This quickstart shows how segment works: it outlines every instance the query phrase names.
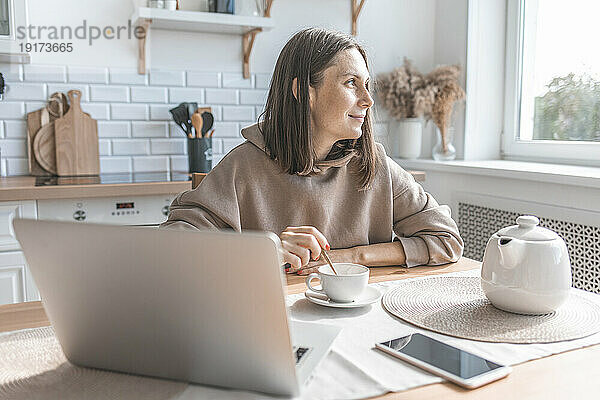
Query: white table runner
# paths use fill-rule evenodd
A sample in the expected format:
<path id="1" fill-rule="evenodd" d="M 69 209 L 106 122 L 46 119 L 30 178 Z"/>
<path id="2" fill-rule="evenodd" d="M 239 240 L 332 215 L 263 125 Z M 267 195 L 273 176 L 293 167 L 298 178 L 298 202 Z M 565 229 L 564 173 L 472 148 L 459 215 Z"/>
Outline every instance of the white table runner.
<path id="1" fill-rule="evenodd" d="M 385 311 L 380 302 L 367 307 L 355 309 L 336 309 L 319 306 L 309 302 L 302 294 L 286 296 L 286 303 L 289 307 L 291 318 L 302 321 L 323 323 L 343 327 L 342 331 L 334 343 L 332 351 L 318 367 L 302 398 L 307 399 L 357 399 L 379 395 L 389 391 L 400 391 L 441 381 L 440 379 L 381 352 L 373 349 L 374 343 L 418 332 L 422 332 L 444 342 L 461 348 L 499 363 L 512 365 L 573 349 L 600 343 L 600 333 L 582 339 L 548 344 L 513 344 L 480 342 L 450 337 L 415 328 L 392 316 Z M 202 399 L 249 399 L 256 400 L 273 398 L 265 395 L 240 391 L 225 390 L 195 385 L 182 386 L 180 393 L 170 395 L 164 398 L 181 400 Z M 395 282 L 372 284 L 384 293 L 395 285 Z M 447 274 L 451 276 L 478 276 L 479 270 Z M 579 291 L 585 296 L 600 305 L 600 296 L 590 293 Z M 124 392 L 122 398 L 138 398 L 134 392 L 129 397 Z M 97 398 L 104 398 L 99 391 Z M 165 385 L 173 384 L 165 380 Z"/>

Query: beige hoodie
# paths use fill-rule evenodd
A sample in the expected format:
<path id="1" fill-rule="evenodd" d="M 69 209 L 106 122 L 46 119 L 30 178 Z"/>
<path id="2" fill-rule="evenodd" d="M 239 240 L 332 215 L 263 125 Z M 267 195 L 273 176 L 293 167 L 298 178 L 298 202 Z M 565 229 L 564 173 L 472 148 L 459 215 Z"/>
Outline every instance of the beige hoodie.
<path id="1" fill-rule="evenodd" d="M 310 175 L 302 176 L 285 173 L 265 152 L 263 138 L 256 124 L 242 130 L 242 136 L 248 140 L 235 148 L 222 159 L 195 189 L 179 194 L 171 205 L 168 219 L 161 227 L 189 229 L 222 229 L 271 231 L 278 235 L 288 226 L 312 225 L 323 233 L 333 249 L 393 241 L 393 231 L 404 248 L 407 267 L 426 264 L 436 265 L 457 261 L 463 253 L 463 243 L 448 206 L 441 206 L 404 170 L 386 155 L 383 147 L 378 143 L 376 151 L 380 163 L 371 189 L 359 192 L 355 176 L 359 165 L 353 152 L 340 159 L 318 162 Z"/>

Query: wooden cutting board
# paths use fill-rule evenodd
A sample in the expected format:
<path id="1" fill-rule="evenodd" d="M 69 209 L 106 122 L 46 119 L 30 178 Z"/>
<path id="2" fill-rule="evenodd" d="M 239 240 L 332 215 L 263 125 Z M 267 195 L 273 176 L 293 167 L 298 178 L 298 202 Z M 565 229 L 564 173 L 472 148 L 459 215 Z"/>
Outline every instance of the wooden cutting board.
<path id="1" fill-rule="evenodd" d="M 57 118 L 61 117 L 69 108 L 66 97 L 63 93 L 52 93 L 47 107 L 27 114 L 27 134 L 28 156 L 28 161 L 29 171 L 32 176 L 46 176 L 56 174 L 56 167 L 54 167 L 52 172 L 44 168 L 38 161 L 35 156 L 34 145 L 35 137 L 44 125 L 52 123 Z M 48 146 L 48 141 L 44 141 L 45 144 L 44 149 Z"/>
<path id="2" fill-rule="evenodd" d="M 28 161 L 29 171 L 31 175 L 36 176 L 43 176 L 52 175 L 51 173 L 43 169 L 43 167 L 39 164 L 34 155 L 33 145 L 36 134 L 38 133 L 42 125 L 41 117 L 43 109 L 42 109 L 27 113 L 27 133 L 28 155 Z"/>
<path id="3" fill-rule="evenodd" d="M 55 120 L 55 139 L 57 172 L 59 176 L 99 175 L 100 171 L 99 162 L 99 150 L 97 128 L 97 121 L 92 118 L 89 114 L 83 112 L 80 105 L 81 92 L 77 90 L 72 90 L 67 93 L 70 101 L 70 109 L 63 117 Z"/>
<path id="4" fill-rule="evenodd" d="M 43 169 L 54 175 L 57 174 L 56 162 L 55 139 L 54 121 L 53 121 L 41 127 L 34 139 L 33 149 L 36 160 Z"/>

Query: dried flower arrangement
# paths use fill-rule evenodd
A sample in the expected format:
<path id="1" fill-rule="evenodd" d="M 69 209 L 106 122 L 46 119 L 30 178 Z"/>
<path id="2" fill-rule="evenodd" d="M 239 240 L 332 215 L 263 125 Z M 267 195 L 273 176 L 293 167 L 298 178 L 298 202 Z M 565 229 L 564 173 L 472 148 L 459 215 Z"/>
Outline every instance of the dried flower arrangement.
<path id="1" fill-rule="evenodd" d="M 447 151 L 447 139 L 446 134 L 455 101 L 465 98 L 465 93 L 458 83 L 460 65 L 443 65 L 436 68 L 426 75 L 419 72 L 406 57 L 403 66 L 395 69 L 390 73 L 379 75 L 377 90 L 383 106 L 389 111 L 393 118 L 398 119 L 423 117 L 427 120 L 432 119 L 439 129 L 442 136 L 443 152 Z"/>

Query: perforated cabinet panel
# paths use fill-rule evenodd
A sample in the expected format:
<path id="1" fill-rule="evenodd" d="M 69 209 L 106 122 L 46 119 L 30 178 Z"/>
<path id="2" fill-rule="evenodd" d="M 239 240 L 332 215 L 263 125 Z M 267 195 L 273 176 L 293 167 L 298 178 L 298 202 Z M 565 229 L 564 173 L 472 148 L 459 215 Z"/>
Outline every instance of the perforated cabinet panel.
<path id="1" fill-rule="evenodd" d="M 581 224 L 544 217 L 543 215 L 536 215 L 540 220 L 540 225 L 556 232 L 565 240 L 569 252 L 573 277 L 573 287 L 596 293 L 600 293 L 600 227 L 589 226 Z M 458 203 L 459 215 L 458 222 L 460 231 L 465 243 L 464 256 L 482 261 L 487 242 L 492 235 L 501 228 L 514 224 L 519 213 L 460 202 Z"/>

